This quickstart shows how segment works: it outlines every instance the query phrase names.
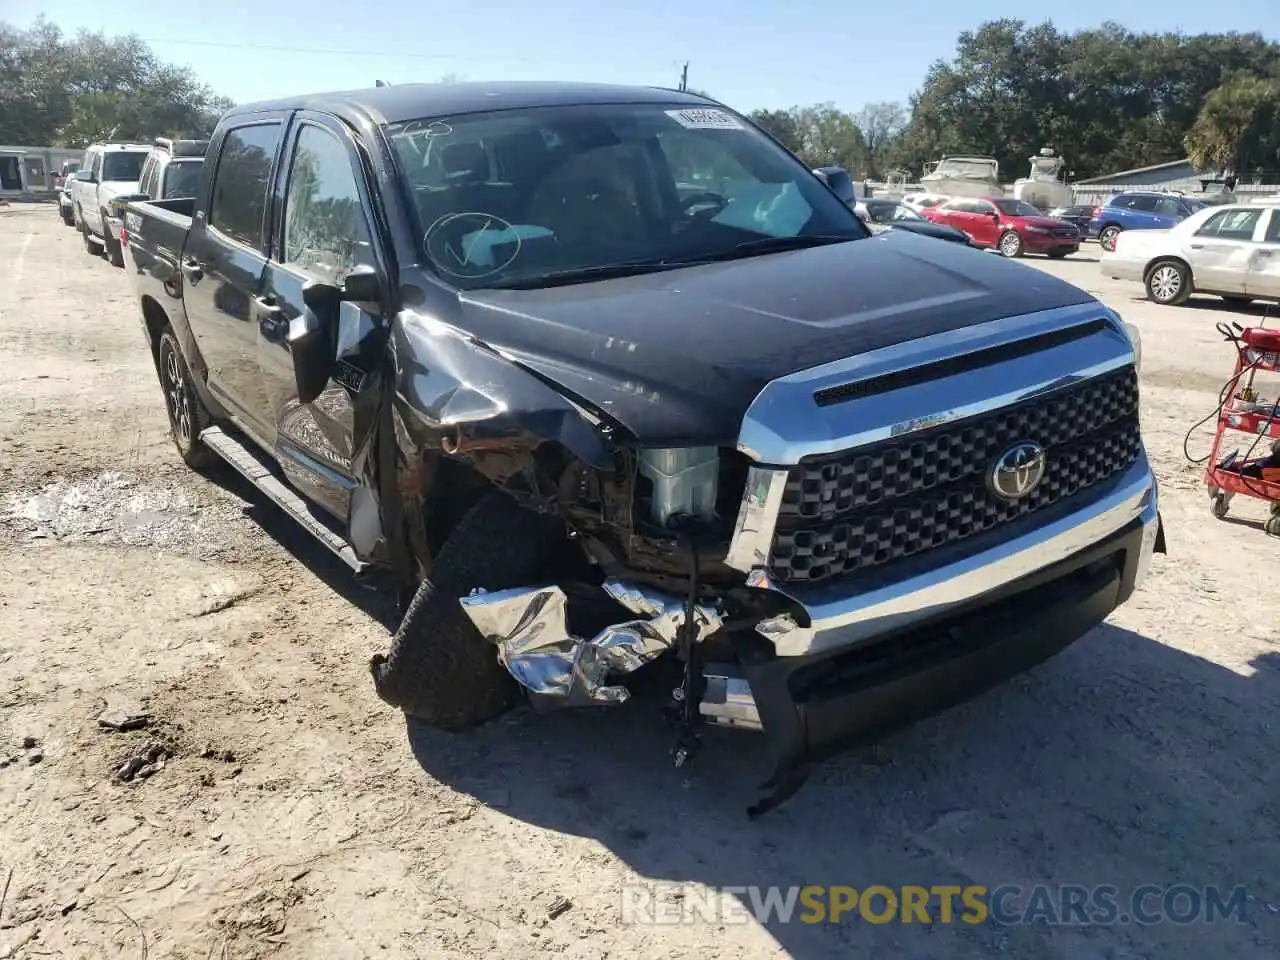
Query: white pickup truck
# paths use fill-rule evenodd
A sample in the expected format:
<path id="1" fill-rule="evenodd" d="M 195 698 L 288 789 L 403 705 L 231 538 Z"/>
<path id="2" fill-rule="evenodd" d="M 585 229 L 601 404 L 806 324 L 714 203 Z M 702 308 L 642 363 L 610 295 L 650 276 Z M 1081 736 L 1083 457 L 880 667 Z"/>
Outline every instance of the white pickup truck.
<path id="1" fill-rule="evenodd" d="M 86 250 L 97 256 L 104 250 L 114 266 L 123 266 L 123 255 L 118 239 L 111 237 L 107 224 L 107 206 L 113 197 L 136 193 L 143 164 L 150 150 L 150 145 L 109 143 L 91 145 L 87 150 L 79 170 L 72 176 L 71 199 L 74 221 L 83 238 Z"/>

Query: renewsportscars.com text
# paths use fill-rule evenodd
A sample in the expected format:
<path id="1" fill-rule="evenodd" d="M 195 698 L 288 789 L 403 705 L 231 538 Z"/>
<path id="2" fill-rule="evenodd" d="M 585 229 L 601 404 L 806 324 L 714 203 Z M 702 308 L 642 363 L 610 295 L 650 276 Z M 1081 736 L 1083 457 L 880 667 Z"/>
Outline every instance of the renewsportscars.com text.
<path id="1" fill-rule="evenodd" d="M 1124 891 L 1112 885 L 1002 885 L 991 888 L 976 885 L 834 886 L 813 885 L 782 887 L 740 886 L 711 887 L 675 884 L 633 884 L 622 888 L 621 919 L 624 924 L 761 923 L 833 923 L 1020 924 L 1088 925 L 1244 922 L 1247 894 L 1243 886 L 1232 887 L 1146 884 Z"/>

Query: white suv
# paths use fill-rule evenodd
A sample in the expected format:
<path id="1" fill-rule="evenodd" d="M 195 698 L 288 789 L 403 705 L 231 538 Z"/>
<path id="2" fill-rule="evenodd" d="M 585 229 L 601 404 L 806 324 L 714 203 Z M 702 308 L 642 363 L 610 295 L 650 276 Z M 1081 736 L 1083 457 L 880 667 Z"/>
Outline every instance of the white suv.
<path id="1" fill-rule="evenodd" d="M 79 170 L 72 176 L 71 199 L 74 219 L 83 237 L 86 251 L 98 255 L 103 247 L 108 257 L 115 266 L 123 266 L 123 257 L 118 238 L 112 238 L 107 221 L 107 205 L 113 197 L 137 192 L 141 168 L 150 150 L 150 145 L 110 143 L 92 145 L 87 149 Z"/>

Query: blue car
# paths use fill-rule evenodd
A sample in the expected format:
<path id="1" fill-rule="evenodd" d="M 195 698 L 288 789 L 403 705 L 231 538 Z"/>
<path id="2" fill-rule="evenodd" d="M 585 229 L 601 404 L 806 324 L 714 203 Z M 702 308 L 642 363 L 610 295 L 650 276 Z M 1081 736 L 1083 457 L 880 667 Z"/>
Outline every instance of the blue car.
<path id="1" fill-rule="evenodd" d="M 1104 250 L 1114 251 L 1116 237 L 1122 230 L 1168 229 L 1195 212 L 1199 205 L 1180 196 L 1166 193 L 1133 191 L 1118 194 L 1108 199 L 1105 205 L 1094 208 L 1093 215 L 1087 226 L 1086 236 L 1097 239 Z"/>

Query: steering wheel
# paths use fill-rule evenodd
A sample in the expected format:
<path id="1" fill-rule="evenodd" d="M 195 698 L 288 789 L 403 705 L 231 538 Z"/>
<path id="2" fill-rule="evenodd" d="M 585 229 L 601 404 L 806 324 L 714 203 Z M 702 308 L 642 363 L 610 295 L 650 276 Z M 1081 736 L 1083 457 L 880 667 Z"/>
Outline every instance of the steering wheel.
<path id="1" fill-rule="evenodd" d="M 691 194 L 681 199 L 680 204 L 681 210 L 687 215 L 694 216 L 690 212 L 694 207 L 707 206 L 707 210 L 698 212 L 697 216 L 704 217 L 711 217 L 725 208 L 729 202 L 727 198 L 719 194 L 708 191 L 700 191 Z"/>

